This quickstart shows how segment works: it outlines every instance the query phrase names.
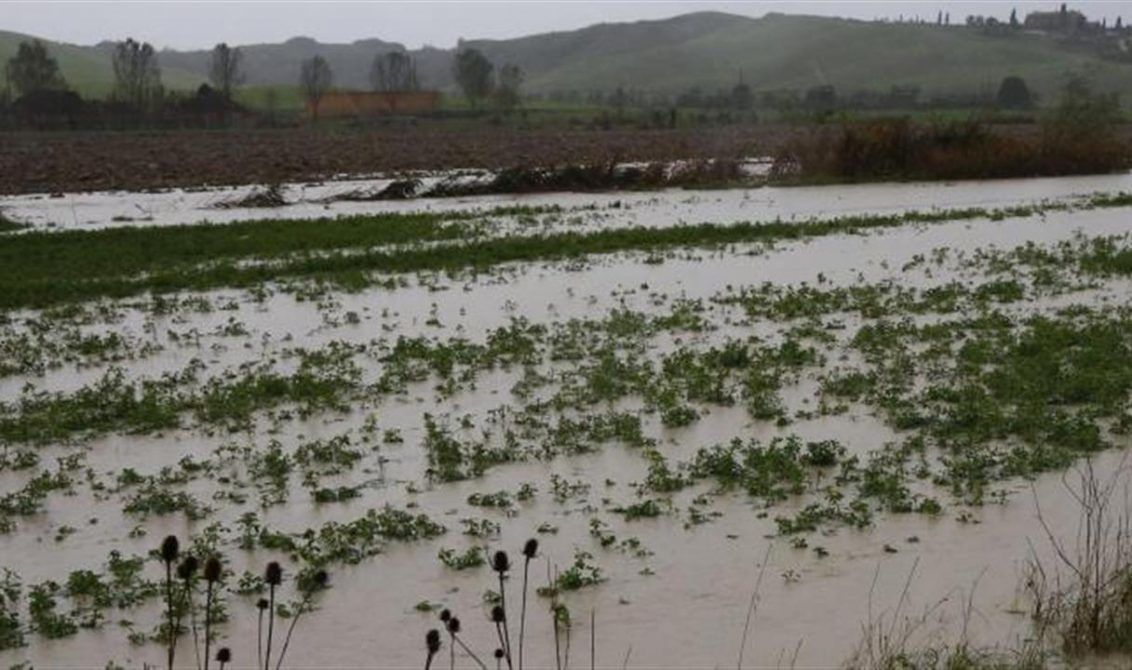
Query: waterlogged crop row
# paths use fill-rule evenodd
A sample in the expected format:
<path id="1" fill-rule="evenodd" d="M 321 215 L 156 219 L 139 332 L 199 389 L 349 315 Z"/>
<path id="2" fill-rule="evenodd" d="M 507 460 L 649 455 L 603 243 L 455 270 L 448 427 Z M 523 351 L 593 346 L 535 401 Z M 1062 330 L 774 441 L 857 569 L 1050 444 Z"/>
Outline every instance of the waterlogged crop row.
<path id="1" fill-rule="evenodd" d="M 375 339 L 263 350 L 261 359 L 229 367 L 196 359 L 177 371 L 145 378 L 114 367 L 115 353 L 134 346 L 101 341 L 85 345 L 77 326 L 119 318 L 111 302 L 41 312 L 5 331 L 12 351 L 36 351 L 14 374 L 32 374 L 78 360 L 111 368 L 77 390 L 50 392 L 29 388 L 0 404 L 0 472 L 21 483 L 0 497 L 0 532 L 17 537 L 66 496 L 114 507 L 141 538 L 152 520 L 191 520 L 201 553 L 276 555 L 298 574 L 369 561 L 391 542 L 433 542 L 437 562 L 455 571 L 483 569 L 487 557 L 478 545 L 537 499 L 585 511 L 589 536 L 553 584 L 553 594 L 602 584 L 612 556 L 628 557 L 649 575 L 651 551 L 630 530 L 645 519 L 668 519 L 689 528 L 714 521 L 721 496 L 746 495 L 796 550 L 827 557 L 817 530 L 870 527 L 878 513 L 935 515 L 1002 497 L 1004 480 L 1066 467 L 1076 459 L 1121 443 L 1132 422 L 1132 315 L 1124 305 L 1085 304 L 1085 296 L 1117 296 L 1128 239 L 1079 237 L 1065 243 L 959 255 L 940 250 L 917 257 L 902 269 L 903 276 L 964 275 L 917 288 L 900 281 L 727 286 L 707 300 L 652 296 L 655 310 L 612 309 L 602 317 L 535 322 L 521 315 L 476 337 L 435 324 L 433 335 L 383 333 Z M 161 640 L 161 628 L 133 622 L 130 612 L 159 599 L 153 556 L 113 554 L 85 568 L 27 584 L 14 572 L 3 575 L 0 647 L 11 648 L 37 637 L 60 638 L 127 620 L 132 642 Z M 468 494 L 458 518 L 442 522 L 416 504 L 430 491 L 487 477 L 496 469 L 600 452 L 615 445 L 629 450 L 640 465 L 633 482 L 584 481 L 555 476 Z M 662 230 L 655 247 L 633 238 L 641 231 L 611 232 L 601 240 L 630 249 L 846 232 L 908 220 L 864 217 L 835 223 L 784 224 L 771 235 L 755 227 Z M 158 468 L 95 465 L 94 445 L 107 436 L 192 436 L 210 446 Z M 835 436 L 812 438 L 813 427 L 842 416 L 873 414 L 891 435 L 865 447 Z M 271 510 L 299 504 L 346 510 L 309 528 L 292 528 L 269 520 Z M 214 308 L 215 299 L 158 297 L 143 303 L 149 312 L 188 318 Z M 262 577 L 226 565 L 222 605 L 263 591 Z M 682 443 L 683 433 L 730 411 L 745 417 L 709 443 Z M 486 404 L 465 412 L 455 407 L 489 388 L 501 390 Z M 303 437 L 293 425 L 331 425 L 330 436 Z M 91 530 L 54 526 L 54 543 Z M 247 339 L 236 320 L 215 338 Z M 391 485 L 403 491 L 407 505 L 387 504 Z M 554 237 L 503 241 L 499 245 L 548 244 Z M 1054 298 L 1083 299 L 1071 307 L 1042 306 Z M 164 347 L 196 346 L 179 334 Z M 599 237 L 572 237 L 581 251 Z M 350 329 L 358 323 L 346 317 L 332 326 Z M 554 535 L 558 528 L 547 521 L 537 532 Z M 67 444 L 67 457 L 46 457 Z M 757 440 L 751 427 L 772 428 Z"/>
<path id="2" fill-rule="evenodd" d="M 908 225 L 979 219 L 1025 218 L 1051 212 L 1132 206 L 1132 194 L 1121 193 L 997 209 L 973 208 L 912 212 L 893 215 L 863 215 L 789 222 L 751 222 L 728 225 L 702 224 L 658 229 L 645 227 L 482 238 L 473 224 L 449 223 L 438 214 L 362 216 L 333 219 L 248 222 L 215 226 L 207 224 L 157 228 L 124 228 L 99 231 L 25 234 L 9 238 L 0 249 L 0 310 L 103 297 L 119 298 L 148 292 L 199 291 L 226 287 L 243 288 L 295 278 L 324 279 L 353 290 L 388 280 L 374 273 L 482 270 L 506 263 L 548 260 L 630 251 L 662 251 L 670 248 L 799 239 Z M 390 244 L 409 245 L 398 249 L 380 248 Z M 430 244 L 439 241 L 456 241 L 451 244 Z M 268 258 L 272 263 L 251 263 Z"/>

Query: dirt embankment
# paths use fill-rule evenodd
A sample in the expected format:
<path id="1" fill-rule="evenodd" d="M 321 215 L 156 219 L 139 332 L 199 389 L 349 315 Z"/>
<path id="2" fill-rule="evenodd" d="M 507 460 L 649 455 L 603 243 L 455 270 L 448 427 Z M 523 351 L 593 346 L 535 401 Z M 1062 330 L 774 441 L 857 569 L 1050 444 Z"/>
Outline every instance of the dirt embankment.
<path id="1" fill-rule="evenodd" d="M 455 168 L 505 168 L 519 166 L 543 166 L 615 160 L 642 161 L 748 155 L 772 151 L 792 130 L 765 126 L 732 127 L 688 130 L 520 131 L 495 128 L 464 132 L 406 128 L 374 130 L 312 130 L 306 129 L 206 131 L 37 133 L 0 133 L 0 194 L 120 189 L 138 190 L 158 188 L 322 180 L 336 175 Z"/>

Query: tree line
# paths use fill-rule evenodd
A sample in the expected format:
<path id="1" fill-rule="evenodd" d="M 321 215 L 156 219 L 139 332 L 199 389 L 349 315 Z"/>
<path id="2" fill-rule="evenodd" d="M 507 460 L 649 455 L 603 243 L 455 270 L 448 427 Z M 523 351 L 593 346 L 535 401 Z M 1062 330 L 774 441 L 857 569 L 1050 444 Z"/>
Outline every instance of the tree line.
<path id="1" fill-rule="evenodd" d="M 510 112 L 521 104 L 521 88 L 525 77 L 521 67 L 511 63 L 505 64 L 496 71 L 495 65 L 478 49 L 467 48 L 459 51 L 453 59 L 452 72 L 454 80 L 471 107 L 477 109 L 488 99 L 493 99 L 500 109 Z M 375 56 L 370 69 L 369 80 L 373 91 L 391 93 L 420 91 L 421 85 L 415 61 L 410 55 L 400 51 L 392 51 Z M 299 79 L 299 87 L 313 115 L 317 117 L 320 103 L 333 86 L 334 74 L 328 61 L 319 54 L 303 62 Z"/>
<path id="2" fill-rule="evenodd" d="M 95 113 L 124 116 L 150 116 L 179 113 L 210 113 L 221 116 L 243 110 L 235 101 L 236 90 L 247 80 L 240 48 L 219 42 L 211 51 L 207 73 L 208 82 L 188 96 L 171 94 L 164 86 L 158 51 L 149 43 L 128 38 L 114 45 L 110 55 L 113 81 L 109 95 L 101 102 L 85 100 L 66 81 L 56 60 L 42 40 L 22 41 L 4 68 L 6 87 L 0 96 L 0 105 L 28 118 L 62 116 L 72 117 Z M 523 72 L 517 65 L 507 64 L 498 69 L 476 49 L 464 49 L 453 60 L 453 75 L 460 89 L 474 109 L 491 97 L 502 109 L 511 110 L 520 104 Z M 421 91 L 422 87 L 415 60 L 407 53 L 395 50 L 374 55 L 369 74 L 370 87 L 374 92 L 396 93 Z M 321 101 L 334 85 L 334 74 L 329 62 L 320 54 L 302 61 L 296 78 L 299 91 L 315 114 Z"/>

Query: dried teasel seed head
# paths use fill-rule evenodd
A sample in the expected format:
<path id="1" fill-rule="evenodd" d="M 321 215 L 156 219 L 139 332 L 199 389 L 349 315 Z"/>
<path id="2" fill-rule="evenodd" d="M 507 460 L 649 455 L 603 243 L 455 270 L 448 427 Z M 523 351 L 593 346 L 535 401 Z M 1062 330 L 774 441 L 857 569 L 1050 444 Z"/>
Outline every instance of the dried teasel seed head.
<path id="1" fill-rule="evenodd" d="M 494 658 L 498 660 L 503 658 L 505 654 L 504 653 L 503 649 L 499 648 L 496 648 L 494 652 Z"/>
<path id="2" fill-rule="evenodd" d="M 278 562 L 272 561 L 267 564 L 265 571 L 265 575 L 264 579 L 266 584 L 270 586 L 277 586 L 281 584 L 282 580 L 282 568 Z"/>
<path id="3" fill-rule="evenodd" d="M 507 572 L 510 568 L 510 559 L 505 551 L 500 550 L 495 553 L 492 560 L 492 566 L 493 570 L 499 573 Z"/>
<path id="4" fill-rule="evenodd" d="M 425 638 L 427 651 L 431 655 L 437 653 L 439 650 L 441 645 L 440 632 L 436 629 L 430 629 L 427 633 Z"/>
<path id="5" fill-rule="evenodd" d="M 491 610 L 491 618 L 492 622 L 497 623 L 503 623 L 506 617 L 504 609 L 502 606 L 496 605 Z"/>
<path id="6" fill-rule="evenodd" d="M 440 621 L 447 623 L 452 617 L 452 615 L 449 609 L 445 608 L 440 612 L 439 617 Z"/>
<path id="7" fill-rule="evenodd" d="M 460 625 L 460 621 L 457 617 L 453 616 L 448 620 L 447 624 L 447 628 L 450 633 L 454 635 L 460 632 L 461 627 Z"/>
<path id="8" fill-rule="evenodd" d="M 314 589 L 323 589 L 327 587 L 329 579 L 328 571 L 320 569 L 313 574 L 311 578 L 311 584 Z"/>
<path id="9" fill-rule="evenodd" d="M 169 534 L 163 541 L 160 548 L 161 559 L 167 564 L 171 564 L 178 558 L 179 552 L 179 542 L 176 536 Z"/>
<path id="10" fill-rule="evenodd" d="M 222 565 L 220 560 L 217 557 L 213 556 L 206 560 L 203 573 L 204 577 L 207 582 L 214 583 L 220 580 L 222 573 Z"/>
<path id="11" fill-rule="evenodd" d="M 227 663 L 231 661 L 232 655 L 230 649 L 226 647 L 222 647 L 217 651 L 216 656 L 216 660 L 220 663 Z"/>
<path id="12" fill-rule="evenodd" d="M 270 605 L 269 601 L 265 598 L 261 598 L 257 600 L 256 605 L 257 609 L 261 611 L 266 610 Z"/>
<path id="13" fill-rule="evenodd" d="M 189 555 L 182 560 L 177 569 L 177 576 L 183 580 L 190 580 L 195 574 L 199 566 L 199 561 L 195 556 Z"/>
<path id="14" fill-rule="evenodd" d="M 527 540 L 523 548 L 523 555 L 529 560 L 534 559 L 538 551 L 538 539 L 532 538 Z"/>

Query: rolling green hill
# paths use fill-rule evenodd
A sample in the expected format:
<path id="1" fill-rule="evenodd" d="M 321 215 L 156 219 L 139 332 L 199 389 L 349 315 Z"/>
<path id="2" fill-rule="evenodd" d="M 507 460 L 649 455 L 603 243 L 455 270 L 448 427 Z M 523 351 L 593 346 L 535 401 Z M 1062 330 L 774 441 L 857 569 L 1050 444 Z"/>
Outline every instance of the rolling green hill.
<path id="1" fill-rule="evenodd" d="M 1019 33 L 994 38 L 963 26 L 949 26 L 878 23 L 809 16 L 770 15 L 757 19 L 717 14 L 694 14 L 667 21 L 591 27 L 580 31 L 537 36 L 517 40 L 469 42 L 468 46 L 479 48 L 495 62 L 517 62 L 527 70 L 529 90 L 610 90 L 618 86 L 675 93 L 696 85 L 708 90 L 735 85 L 740 73 L 755 90 L 800 89 L 829 83 L 842 92 L 866 89 L 886 89 L 894 85 L 920 85 L 926 94 L 976 91 L 984 87 L 995 88 L 1005 75 L 1019 75 L 1046 98 L 1055 95 L 1068 72 L 1090 73 L 1098 88 L 1132 93 L 1132 63 L 1108 62 L 1087 51 L 1071 49 L 1044 35 Z"/>
<path id="2" fill-rule="evenodd" d="M 1132 61 L 1103 60 L 1089 46 L 1069 44 L 1051 36 L 1017 31 L 995 37 L 966 27 L 868 22 L 833 18 L 771 14 L 759 19 L 713 12 L 700 12 L 657 21 L 596 25 L 582 29 L 503 40 L 469 40 L 460 46 L 481 49 L 497 66 L 513 62 L 524 68 L 527 92 L 614 90 L 619 87 L 647 92 L 676 93 L 697 86 L 708 92 L 734 85 L 740 76 L 757 91 L 806 88 L 830 83 L 841 93 L 917 84 L 926 95 L 992 91 L 1005 75 L 1021 75 L 1046 101 L 1053 98 L 1069 73 L 1088 73 L 1099 90 L 1122 92 L 1127 104 L 1132 103 Z M 335 84 L 348 88 L 366 88 L 369 65 L 374 55 L 404 46 L 371 38 L 347 44 L 323 44 L 308 38 L 294 38 L 283 43 L 242 46 L 248 86 L 290 86 L 296 82 L 300 61 L 318 53 L 327 58 L 335 73 Z M 51 44 L 68 80 L 82 92 L 98 94 L 108 91 L 112 79 L 107 48 Z M 168 88 L 191 88 L 206 78 L 208 51 L 160 52 L 164 80 Z M 411 52 L 417 60 L 420 78 L 427 87 L 454 89 L 450 68 L 453 50 L 428 48 Z M 22 36 L 0 32 L 0 58 L 7 58 Z"/>
<path id="3" fill-rule="evenodd" d="M 81 46 L 43 40 L 47 44 L 51 54 L 58 62 L 63 75 L 69 85 L 84 96 L 103 97 L 112 90 L 114 81 L 109 45 Z M 189 90 L 195 88 L 205 80 L 202 75 L 181 69 L 162 66 L 162 80 L 167 89 L 174 90 Z M 0 61 L 5 62 L 15 54 L 20 43 L 34 38 L 27 35 L 0 30 Z"/>

